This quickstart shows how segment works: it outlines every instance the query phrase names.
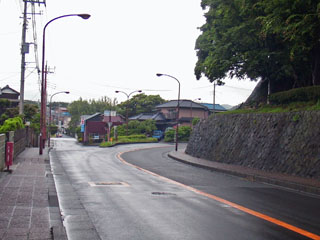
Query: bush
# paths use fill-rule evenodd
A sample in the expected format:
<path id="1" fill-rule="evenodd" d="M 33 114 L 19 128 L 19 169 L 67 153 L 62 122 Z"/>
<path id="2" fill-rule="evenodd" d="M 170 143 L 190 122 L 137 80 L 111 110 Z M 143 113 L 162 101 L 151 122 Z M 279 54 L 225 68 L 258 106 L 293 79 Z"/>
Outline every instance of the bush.
<path id="1" fill-rule="evenodd" d="M 157 142 L 157 139 L 155 138 L 148 138 L 144 135 L 132 135 L 130 136 L 123 136 L 119 137 L 117 141 L 109 142 L 104 142 L 100 144 L 100 147 L 110 147 L 116 145 L 118 143 L 146 143 Z M 136 138 L 133 137 L 136 136 Z"/>
<path id="2" fill-rule="evenodd" d="M 143 134 L 137 134 L 135 135 L 124 136 L 120 136 L 119 135 L 118 140 L 123 139 L 146 139 L 146 136 Z"/>
<path id="3" fill-rule="evenodd" d="M 137 135 L 141 134 L 152 135 L 152 132 L 157 129 L 154 120 L 150 120 L 142 121 L 133 120 L 128 122 L 128 135 Z M 117 126 L 117 135 L 120 136 L 125 136 L 127 131 L 126 128 L 126 124 L 122 124 L 124 125 Z M 112 137 L 114 134 L 114 128 L 112 128 L 111 135 Z"/>
<path id="4" fill-rule="evenodd" d="M 315 103 L 320 99 L 320 86 L 314 86 L 310 87 L 298 88 L 287 91 L 275 93 L 270 95 L 269 98 L 271 104 L 279 105 L 284 104 L 288 104 L 294 102 L 309 102 L 311 101 Z"/>
<path id="5" fill-rule="evenodd" d="M 191 133 L 191 127 L 189 126 L 180 126 L 178 130 L 178 141 L 188 141 Z M 175 138 L 175 129 L 171 129 L 165 132 L 165 136 L 164 141 L 167 142 L 173 142 Z"/>
<path id="6" fill-rule="evenodd" d="M 194 126 L 200 122 L 200 118 L 196 117 L 192 119 L 192 126 Z"/>
<path id="7" fill-rule="evenodd" d="M 57 133 L 58 127 L 59 126 L 54 125 L 50 125 L 49 131 L 50 129 L 50 134 L 52 135 L 56 133 Z"/>
<path id="8" fill-rule="evenodd" d="M 13 131 L 24 128 L 24 125 L 22 119 L 19 117 L 13 117 L 15 118 L 10 118 L 6 120 L 5 120 L 4 124 L 0 127 L 0 133 L 5 133 L 11 131 Z"/>
<path id="9" fill-rule="evenodd" d="M 165 134 L 164 141 L 167 142 L 173 142 L 175 138 L 175 129 L 171 129 L 165 132 Z"/>

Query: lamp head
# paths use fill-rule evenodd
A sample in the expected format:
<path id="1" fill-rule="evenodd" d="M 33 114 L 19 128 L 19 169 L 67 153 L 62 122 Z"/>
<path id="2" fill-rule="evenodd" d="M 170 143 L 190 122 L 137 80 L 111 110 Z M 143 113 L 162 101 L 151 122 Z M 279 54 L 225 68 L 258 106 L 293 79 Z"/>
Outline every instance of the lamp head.
<path id="1" fill-rule="evenodd" d="M 64 93 L 68 94 L 71 92 L 67 91 Z"/>
<path id="2" fill-rule="evenodd" d="M 138 90 L 139 93 L 143 92 L 141 91 L 143 90 Z"/>
<path id="3" fill-rule="evenodd" d="M 118 89 L 117 91 L 116 89 L 115 93 L 119 93 Z"/>
<path id="4" fill-rule="evenodd" d="M 158 73 L 155 75 L 159 77 L 163 75 L 164 74 Z"/>
<path id="5" fill-rule="evenodd" d="M 78 14 L 78 16 L 86 20 L 87 19 L 88 19 L 92 16 L 89 14 Z"/>

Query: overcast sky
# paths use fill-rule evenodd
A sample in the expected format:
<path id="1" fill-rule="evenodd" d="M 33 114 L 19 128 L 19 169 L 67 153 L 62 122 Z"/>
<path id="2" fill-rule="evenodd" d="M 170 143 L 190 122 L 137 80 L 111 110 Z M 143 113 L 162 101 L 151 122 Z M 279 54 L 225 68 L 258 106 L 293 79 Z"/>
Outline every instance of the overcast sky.
<path id="1" fill-rule="evenodd" d="M 80 98 L 87 99 L 96 99 L 106 96 L 112 98 L 117 98 L 119 102 L 126 100 L 126 96 L 122 94 L 115 94 L 116 90 L 124 91 L 128 93 L 141 89 L 147 95 L 158 94 L 166 100 L 177 99 L 178 91 L 178 83 L 173 79 L 166 77 L 156 77 L 156 72 L 172 75 L 181 81 L 181 98 L 193 100 L 200 97 L 202 102 L 213 103 L 213 85 L 205 77 L 197 81 L 194 74 L 194 67 L 197 60 L 195 48 L 195 42 L 200 33 L 198 29 L 205 21 L 199 0 L 124 0 L 118 1 L 112 0 L 46 0 L 46 7 L 36 5 L 36 12 L 41 14 L 36 16 L 39 63 L 41 67 L 41 54 L 42 32 L 43 26 L 51 19 L 61 15 L 76 13 L 87 13 L 91 15 L 91 19 L 85 20 L 78 17 L 63 18 L 53 22 L 48 27 L 46 33 L 46 59 L 53 73 L 48 75 L 48 96 L 56 92 L 63 91 L 70 91 L 70 95 L 62 94 L 55 95 L 53 101 L 64 101 L 71 102 Z M 7 85 L 20 92 L 20 71 L 21 59 L 20 50 L 22 26 L 22 16 L 23 4 L 22 0 L 0 0 L 0 87 Z M 235 105 L 244 102 L 256 84 L 255 82 L 232 80 L 225 79 L 226 84 L 216 88 L 216 103 Z M 26 57 L 28 63 L 26 72 L 25 91 L 25 99 L 36 101 L 40 99 L 39 80 L 36 69 L 34 48 L 31 44 L 30 52 Z M 33 42 L 31 14 L 29 18 L 27 42 Z M 27 12 L 31 12 L 30 4 Z"/>

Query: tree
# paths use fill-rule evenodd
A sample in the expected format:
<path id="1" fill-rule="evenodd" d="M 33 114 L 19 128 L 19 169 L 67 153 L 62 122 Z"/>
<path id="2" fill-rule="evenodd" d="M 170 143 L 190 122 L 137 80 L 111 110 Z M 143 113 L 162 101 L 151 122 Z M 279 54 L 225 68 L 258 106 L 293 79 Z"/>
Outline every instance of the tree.
<path id="1" fill-rule="evenodd" d="M 261 16 L 259 19 L 262 24 L 262 30 L 263 34 L 268 35 L 273 34 L 279 36 L 288 47 L 290 55 L 289 56 L 292 63 L 299 63 L 294 65 L 297 69 L 295 72 L 296 76 L 301 78 L 300 74 L 307 71 L 308 75 L 311 73 L 312 85 L 320 85 L 320 6 L 320 0 L 283 0 L 279 1 L 273 0 L 264 0 L 258 3 L 259 7 L 265 10 L 265 16 Z M 304 62 L 308 65 L 304 65 L 302 68 L 297 64 Z"/>
<path id="2" fill-rule="evenodd" d="M 195 67 L 195 74 L 198 80 L 203 74 L 212 82 L 227 77 L 248 78 L 255 81 L 260 79 L 268 84 L 259 84 L 266 90 L 269 85 L 271 92 L 276 92 L 298 87 L 309 86 L 313 84 L 317 84 L 317 80 L 313 80 L 312 75 L 316 79 L 320 63 L 318 46 L 320 37 L 319 16 L 320 9 L 319 0 L 309 0 L 305 1 L 295 0 L 202 0 L 201 8 L 206 9 L 206 23 L 200 28 L 202 32 L 196 42 L 198 60 Z"/>
<path id="3" fill-rule="evenodd" d="M 103 113 L 106 110 L 114 110 L 115 108 L 116 103 L 117 103 L 115 99 L 113 100 L 107 97 L 102 97 L 102 98 L 96 101 L 97 100 L 88 100 L 90 101 L 80 99 L 69 104 L 68 109 L 68 110 L 71 115 L 71 120 L 69 124 L 69 128 L 70 132 L 74 133 L 76 129 L 80 122 L 80 116 L 83 115 L 91 115 L 95 113 L 99 112 Z"/>
<path id="4" fill-rule="evenodd" d="M 163 100 L 159 95 L 146 95 L 143 93 L 135 95 L 128 100 L 119 104 L 118 104 L 117 108 L 119 113 L 125 116 L 127 107 L 128 107 L 128 115 L 129 117 L 142 113 L 147 113 L 152 112 L 155 106 L 161 104 L 165 102 L 164 98 Z"/>
<path id="5" fill-rule="evenodd" d="M 37 105 L 31 104 L 25 104 L 24 107 L 24 117 L 25 121 L 31 121 L 34 116 L 35 116 L 37 112 L 38 114 L 38 110 L 39 110 Z"/>

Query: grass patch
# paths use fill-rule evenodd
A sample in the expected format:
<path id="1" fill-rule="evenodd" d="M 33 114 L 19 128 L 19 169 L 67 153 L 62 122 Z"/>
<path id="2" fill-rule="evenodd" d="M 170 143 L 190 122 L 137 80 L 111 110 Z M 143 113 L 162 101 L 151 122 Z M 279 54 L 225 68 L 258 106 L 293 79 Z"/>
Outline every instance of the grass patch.
<path id="1" fill-rule="evenodd" d="M 149 137 L 144 136 L 146 135 L 130 135 L 128 136 L 119 136 L 117 141 L 107 142 L 103 142 L 98 146 L 103 147 L 111 147 L 118 144 L 133 143 L 150 143 L 157 142 L 159 141 L 155 138 Z"/>
<path id="2" fill-rule="evenodd" d="M 319 111 L 320 109 L 320 100 L 318 100 L 316 104 L 314 101 L 304 102 L 293 102 L 289 104 L 275 105 L 262 105 L 258 108 L 254 108 L 238 109 L 235 110 L 218 113 L 219 114 L 239 114 L 260 113 L 281 113 L 286 112 L 307 111 Z"/>

